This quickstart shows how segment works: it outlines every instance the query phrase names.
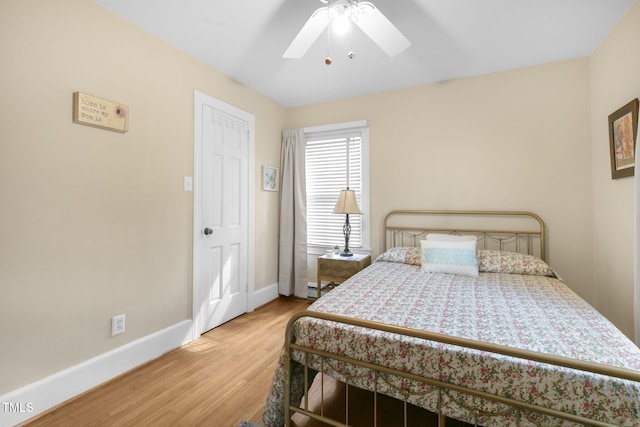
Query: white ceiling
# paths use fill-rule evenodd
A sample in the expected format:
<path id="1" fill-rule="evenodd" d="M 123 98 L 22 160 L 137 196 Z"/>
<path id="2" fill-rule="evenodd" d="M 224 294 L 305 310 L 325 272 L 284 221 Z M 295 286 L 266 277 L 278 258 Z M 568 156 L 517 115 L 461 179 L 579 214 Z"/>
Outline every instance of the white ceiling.
<path id="1" fill-rule="evenodd" d="M 359 29 L 354 29 L 351 43 L 332 38 L 328 47 L 326 31 L 316 42 L 303 59 L 282 59 L 283 53 L 314 10 L 325 5 L 318 0 L 93 0 L 100 4 L 249 87 L 287 107 L 304 105 L 539 64 L 590 55 L 630 7 L 634 0 L 370 0 L 413 44 L 394 58 L 389 58 Z M 328 51 L 334 62 L 329 67 L 323 63 Z M 352 61 L 346 57 L 351 47 L 357 55 Z"/>

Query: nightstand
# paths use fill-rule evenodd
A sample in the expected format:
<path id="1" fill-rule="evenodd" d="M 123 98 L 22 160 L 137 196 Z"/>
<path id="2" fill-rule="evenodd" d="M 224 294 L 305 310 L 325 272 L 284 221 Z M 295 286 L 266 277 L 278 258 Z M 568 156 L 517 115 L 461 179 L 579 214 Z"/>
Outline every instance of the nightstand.
<path id="1" fill-rule="evenodd" d="M 349 278 L 371 264 L 371 255 L 364 255 L 355 254 L 350 257 L 342 257 L 337 255 L 331 256 L 324 255 L 317 258 L 317 298 L 321 297 L 321 285 L 322 281 L 327 281 L 331 283 L 327 286 L 331 289 Z"/>

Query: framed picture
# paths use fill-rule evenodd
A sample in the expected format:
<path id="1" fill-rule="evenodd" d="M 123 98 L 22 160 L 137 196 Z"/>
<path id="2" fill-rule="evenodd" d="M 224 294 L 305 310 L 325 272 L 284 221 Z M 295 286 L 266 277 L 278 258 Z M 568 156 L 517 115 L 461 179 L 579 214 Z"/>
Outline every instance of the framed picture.
<path id="1" fill-rule="evenodd" d="M 639 102 L 637 98 L 627 104 L 608 116 L 612 178 L 615 179 L 634 175 L 635 151 L 635 145 L 637 132 L 638 112 Z"/>
<path id="2" fill-rule="evenodd" d="M 263 190 L 270 191 L 278 191 L 278 168 L 273 167 L 269 166 L 263 165 Z"/>

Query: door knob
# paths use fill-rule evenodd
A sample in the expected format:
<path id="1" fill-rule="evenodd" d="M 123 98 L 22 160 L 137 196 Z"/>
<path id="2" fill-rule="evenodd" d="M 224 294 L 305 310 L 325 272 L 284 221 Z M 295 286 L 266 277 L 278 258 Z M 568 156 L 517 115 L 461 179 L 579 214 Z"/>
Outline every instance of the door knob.
<path id="1" fill-rule="evenodd" d="M 207 228 L 204 229 L 204 234 L 206 235 L 210 235 L 214 232 L 213 231 L 212 229 L 207 227 Z"/>

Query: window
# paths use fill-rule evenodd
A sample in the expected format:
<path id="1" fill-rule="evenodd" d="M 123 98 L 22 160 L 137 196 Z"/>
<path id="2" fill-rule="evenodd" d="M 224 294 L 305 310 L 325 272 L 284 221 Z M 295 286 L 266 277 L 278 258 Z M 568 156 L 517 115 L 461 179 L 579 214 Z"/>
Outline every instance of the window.
<path id="1" fill-rule="evenodd" d="M 368 211 L 369 204 L 368 191 L 368 126 L 366 122 L 352 122 L 339 125 L 305 128 L 306 148 L 307 231 L 307 248 L 325 249 L 337 245 L 343 248 L 344 244 L 343 226 L 345 221 L 345 215 L 332 214 L 341 190 L 348 188 L 355 191 L 358 204 L 363 215 L 350 215 L 351 232 L 349 242 L 350 250 L 369 252 Z"/>

